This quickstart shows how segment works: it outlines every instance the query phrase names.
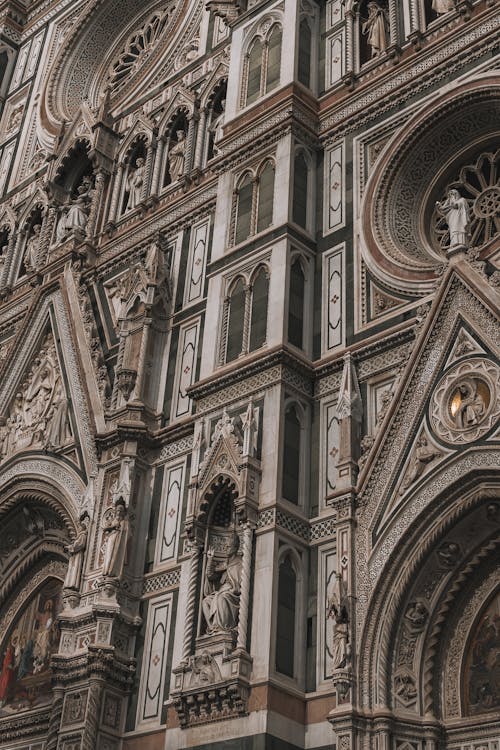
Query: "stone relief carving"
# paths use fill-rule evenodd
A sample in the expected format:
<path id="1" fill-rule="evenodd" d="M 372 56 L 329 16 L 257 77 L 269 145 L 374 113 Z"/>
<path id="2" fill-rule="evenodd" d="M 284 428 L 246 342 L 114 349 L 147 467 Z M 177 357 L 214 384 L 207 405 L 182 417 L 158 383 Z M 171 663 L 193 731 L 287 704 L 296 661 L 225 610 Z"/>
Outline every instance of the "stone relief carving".
<path id="1" fill-rule="evenodd" d="M 472 442 L 490 430 L 494 425 L 500 413 L 499 395 L 500 391 L 500 370 L 493 361 L 483 358 L 475 358 L 459 363 L 450 369 L 438 384 L 431 398 L 430 419 L 433 430 L 439 438 L 451 444 Z"/>
<path id="2" fill-rule="evenodd" d="M 58 363 L 53 336 L 49 333 L 24 381 L 19 387 L 4 423 L 0 428 L 1 443 L 0 454 L 3 460 L 18 451 L 36 447 L 45 447 L 51 449 L 63 447 L 73 440 L 68 413 L 68 403 Z"/>
<path id="3" fill-rule="evenodd" d="M 417 440 L 410 461 L 409 465 L 400 488 L 400 494 L 403 494 L 415 482 L 420 478 L 428 466 L 437 458 L 443 454 L 429 442 L 425 433 L 422 433 Z"/>
<path id="4" fill-rule="evenodd" d="M 368 14 L 368 18 L 362 24 L 362 33 L 367 36 L 367 42 L 371 49 L 371 58 L 379 57 L 386 49 L 388 45 L 387 38 L 387 20 L 385 10 L 376 2 L 372 1 L 367 4 Z"/>
<path id="5" fill-rule="evenodd" d="M 215 659 L 206 651 L 201 654 L 190 657 L 190 665 L 192 670 L 189 682 L 189 687 L 201 686 L 205 684 L 212 684 L 221 681 L 222 677 L 218 666 Z"/>

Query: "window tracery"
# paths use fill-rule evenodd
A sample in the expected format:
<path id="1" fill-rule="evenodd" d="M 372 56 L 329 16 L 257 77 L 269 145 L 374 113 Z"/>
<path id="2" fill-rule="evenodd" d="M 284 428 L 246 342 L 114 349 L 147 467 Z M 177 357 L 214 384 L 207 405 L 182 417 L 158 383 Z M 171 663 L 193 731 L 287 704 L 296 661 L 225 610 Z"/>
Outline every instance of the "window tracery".
<path id="1" fill-rule="evenodd" d="M 154 13 L 143 25 L 139 31 L 134 31 L 128 38 L 120 53 L 111 65 L 108 78 L 114 91 L 119 90 L 128 78 L 141 66 L 164 31 L 170 19 L 171 9 L 168 7 L 162 11 Z"/>
<path id="2" fill-rule="evenodd" d="M 238 357 L 255 350 L 265 345 L 267 337 L 267 326 L 269 283 L 269 270 L 266 264 L 259 264 L 248 281 L 241 275 L 232 280 L 227 297 L 224 301 L 221 340 L 220 364 L 232 361 Z"/>

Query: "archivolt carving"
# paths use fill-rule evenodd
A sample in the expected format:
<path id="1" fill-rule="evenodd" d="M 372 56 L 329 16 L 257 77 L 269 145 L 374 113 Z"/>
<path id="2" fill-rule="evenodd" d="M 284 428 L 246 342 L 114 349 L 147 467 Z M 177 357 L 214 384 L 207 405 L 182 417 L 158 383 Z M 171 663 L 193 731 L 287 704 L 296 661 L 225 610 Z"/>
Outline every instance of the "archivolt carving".
<path id="1" fill-rule="evenodd" d="M 494 139 L 500 108 L 500 93 L 498 82 L 485 76 L 479 83 L 467 84 L 443 97 L 439 109 L 429 105 L 412 118 L 393 136 L 392 143 L 377 163 L 367 185 L 362 212 L 364 258 L 373 274 L 382 269 L 409 290 L 417 281 L 428 285 L 442 259 L 440 244 L 436 242 L 432 232 L 435 201 L 442 196 L 445 188 L 480 149 L 487 151 Z"/>

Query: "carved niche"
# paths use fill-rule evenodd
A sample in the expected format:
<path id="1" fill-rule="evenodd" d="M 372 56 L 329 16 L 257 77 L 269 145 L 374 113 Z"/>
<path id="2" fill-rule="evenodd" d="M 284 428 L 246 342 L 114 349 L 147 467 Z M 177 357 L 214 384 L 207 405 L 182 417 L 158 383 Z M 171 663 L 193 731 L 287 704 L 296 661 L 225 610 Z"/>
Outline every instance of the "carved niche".
<path id="1" fill-rule="evenodd" d="M 203 723 L 246 713 L 252 660 L 247 650 L 250 606 L 250 589 L 254 527 L 256 523 L 260 464 L 255 455 L 258 412 L 251 402 L 238 423 L 225 412 L 215 426 L 208 450 L 200 464 L 199 451 L 204 442 L 201 430 L 197 428 L 194 448 L 193 467 L 186 527 L 190 552 L 190 570 L 185 623 L 183 657 L 180 665 L 174 670 L 175 682 L 172 699 L 182 727 Z"/>

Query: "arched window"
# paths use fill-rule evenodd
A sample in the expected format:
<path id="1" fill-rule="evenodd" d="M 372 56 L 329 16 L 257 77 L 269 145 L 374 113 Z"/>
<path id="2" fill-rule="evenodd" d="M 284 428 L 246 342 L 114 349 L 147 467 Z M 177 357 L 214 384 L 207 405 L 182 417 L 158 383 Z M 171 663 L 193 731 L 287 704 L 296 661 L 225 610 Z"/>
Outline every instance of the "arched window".
<path id="1" fill-rule="evenodd" d="M 260 38 L 256 38 L 249 49 L 248 56 L 248 63 L 246 104 L 250 104 L 257 100 L 261 94 L 262 61 L 263 57 L 263 47 Z"/>
<path id="2" fill-rule="evenodd" d="M 279 26 L 275 24 L 268 38 L 268 44 L 266 72 L 265 93 L 268 93 L 278 86 L 280 79 L 281 51 L 282 39 L 282 32 Z"/>
<path id="3" fill-rule="evenodd" d="M 265 344 L 267 335 L 267 324 L 268 304 L 269 282 L 267 268 L 261 267 L 255 277 L 252 287 L 251 313 L 249 350 L 253 351 L 259 348 Z"/>
<path id="4" fill-rule="evenodd" d="M 312 38 L 311 29 L 307 18 L 303 18 L 300 23 L 299 28 L 298 64 L 297 78 L 299 82 L 309 88 L 310 87 L 311 69 L 311 58 Z"/>
<path id="5" fill-rule="evenodd" d="M 283 452 L 282 489 L 282 496 L 290 502 L 299 505 L 300 493 L 301 444 L 301 424 L 296 405 L 291 404 L 285 409 L 284 429 Z"/>
<path id="6" fill-rule="evenodd" d="M 275 665 L 276 671 L 293 678 L 295 674 L 295 634 L 297 587 L 297 579 L 290 555 L 286 555 L 279 566 L 278 583 L 277 621 L 276 638 Z"/>
<path id="7" fill-rule="evenodd" d="M 304 273 L 300 259 L 296 258 L 291 267 L 290 271 L 288 321 L 288 342 L 299 348 L 303 348 L 304 344 L 304 313 L 305 291 L 305 278 Z"/>
<path id="8" fill-rule="evenodd" d="M 235 243 L 238 244 L 246 239 L 252 233 L 252 209 L 254 188 L 252 174 L 246 173 L 237 190 L 237 209 L 235 237 Z"/>
<path id="9" fill-rule="evenodd" d="M 245 60 L 243 93 L 241 104 L 243 106 L 254 103 L 259 97 L 270 92 L 278 86 L 280 81 L 282 30 L 279 24 L 275 23 L 268 31 L 264 39 L 258 36 L 253 40 L 248 49 Z"/>
<path id="10" fill-rule="evenodd" d="M 293 203 L 292 212 L 292 217 L 294 222 L 303 228 L 307 228 L 307 210 L 309 186 L 308 183 L 308 173 L 309 171 L 307 161 L 304 152 L 301 150 L 296 153 L 294 161 Z"/>
<path id="11" fill-rule="evenodd" d="M 243 340 L 246 294 L 243 279 L 238 279 L 232 290 L 229 301 L 227 337 L 226 352 L 226 361 L 231 361 L 237 358 L 241 354 L 244 347 Z"/>
<path id="12" fill-rule="evenodd" d="M 235 192 L 234 217 L 234 231 L 233 240 L 236 245 L 244 241 L 249 237 L 268 228 L 272 223 L 273 218 L 274 196 L 275 168 L 272 161 L 268 159 L 255 178 L 252 173 L 248 172 L 242 177 Z"/>
<path id="13" fill-rule="evenodd" d="M 258 186 L 257 228 L 257 232 L 263 231 L 272 224 L 273 210 L 274 182 L 275 171 L 274 166 L 271 162 L 267 162 L 259 177 Z"/>

